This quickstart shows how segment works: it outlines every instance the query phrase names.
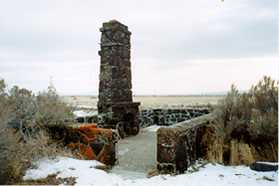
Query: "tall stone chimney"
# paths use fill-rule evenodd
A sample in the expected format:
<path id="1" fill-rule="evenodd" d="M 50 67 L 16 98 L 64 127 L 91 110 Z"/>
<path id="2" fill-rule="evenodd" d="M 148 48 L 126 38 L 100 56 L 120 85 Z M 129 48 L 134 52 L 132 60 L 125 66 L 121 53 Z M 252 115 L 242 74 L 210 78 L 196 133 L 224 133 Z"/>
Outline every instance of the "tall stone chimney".
<path id="1" fill-rule="evenodd" d="M 99 88 L 98 111 L 101 120 L 98 123 L 101 127 L 108 128 L 118 129 L 120 134 L 123 136 L 128 135 L 136 135 L 139 131 L 139 123 L 138 119 L 139 109 L 138 107 L 140 103 L 133 102 L 132 93 L 131 71 L 130 52 L 130 39 L 131 33 L 126 26 L 115 20 L 103 23 L 103 27 L 100 30 L 102 34 L 101 37 L 101 49 L 99 53 L 101 60 L 99 82 Z"/>

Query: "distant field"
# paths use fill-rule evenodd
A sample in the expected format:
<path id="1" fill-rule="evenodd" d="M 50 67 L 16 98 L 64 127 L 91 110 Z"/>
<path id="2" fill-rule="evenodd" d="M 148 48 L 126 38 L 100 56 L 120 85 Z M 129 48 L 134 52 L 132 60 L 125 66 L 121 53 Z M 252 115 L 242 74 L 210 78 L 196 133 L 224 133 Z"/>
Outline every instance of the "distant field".
<path id="1" fill-rule="evenodd" d="M 224 97 L 222 96 L 135 96 L 134 99 L 135 102 L 141 102 L 141 108 L 152 108 L 171 107 L 175 107 L 196 106 L 203 106 L 209 104 L 213 105 L 217 104 L 218 100 L 222 99 Z M 77 106 L 87 108 L 85 107 L 97 108 L 97 101 L 98 101 L 96 96 L 63 96 L 62 98 L 65 102 L 70 104 L 74 106 Z"/>
<path id="2" fill-rule="evenodd" d="M 134 96 L 134 101 L 138 101 L 141 102 L 142 107 L 174 107 L 193 106 L 202 106 L 210 104 L 214 105 L 217 104 L 218 100 L 222 99 L 224 97 L 222 96 L 136 96 L 135 98 Z"/>

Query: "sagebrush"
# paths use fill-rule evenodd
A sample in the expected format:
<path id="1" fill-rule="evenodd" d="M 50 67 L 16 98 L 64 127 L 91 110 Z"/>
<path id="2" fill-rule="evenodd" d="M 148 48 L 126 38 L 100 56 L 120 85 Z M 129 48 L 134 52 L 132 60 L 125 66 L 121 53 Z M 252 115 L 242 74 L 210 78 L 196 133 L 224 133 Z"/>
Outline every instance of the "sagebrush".
<path id="1" fill-rule="evenodd" d="M 15 86 L 9 90 L 7 88 L 4 80 L 0 80 L 0 153 L 0 163 L 1 167 L 0 172 L 0 184 L 8 184 L 17 183 L 23 175 L 25 169 L 30 166 L 32 161 L 37 160 L 43 157 L 70 154 L 63 146 L 56 143 L 51 140 L 46 132 L 45 128 L 49 125 L 66 125 L 69 121 L 73 120 L 72 108 L 68 106 L 63 102 L 60 99 L 53 86 L 48 87 L 47 91 L 41 92 L 37 95 L 36 95 L 29 90 Z"/>
<path id="2" fill-rule="evenodd" d="M 235 138 L 252 141 L 251 140 L 273 141 L 271 140 L 277 141 L 278 135 L 278 81 L 273 80 L 269 77 L 266 76 L 256 84 L 252 86 L 248 92 L 241 92 L 237 89 L 235 85 L 232 85 L 230 90 L 227 95 L 219 104 L 216 110 L 217 116 L 219 122 L 222 126 L 222 131 L 225 138 L 228 142 L 231 138 Z"/>

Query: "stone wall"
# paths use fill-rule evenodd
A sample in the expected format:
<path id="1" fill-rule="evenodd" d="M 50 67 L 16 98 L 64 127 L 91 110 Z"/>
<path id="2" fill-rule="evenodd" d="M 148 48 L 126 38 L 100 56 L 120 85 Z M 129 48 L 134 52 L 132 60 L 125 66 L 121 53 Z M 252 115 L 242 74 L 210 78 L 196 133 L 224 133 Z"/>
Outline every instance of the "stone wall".
<path id="1" fill-rule="evenodd" d="M 61 125 L 49 125 L 46 129 L 50 136 L 53 140 L 63 144 L 73 151 L 71 152 L 82 159 L 97 160 L 107 165 L 114 165 L 117 160 L 116 157 L 116 144 L 118 140 L 117 134 L 113 130 L 109 129 L 97 128 L 97 124 L 91 124 L 79 125 L 74 124 L 65 126 Z"/>
<path id="2" fill-rule="evenodd" d="M 176 172 L 178 173 L 182 173 L 192 164 L 199 158 L 206 156 L 206 150 L 207 146 L 202 144 L 202 138 L 204 130 L 205 132 L 207 126 L 213 122 L 214 118 L 211 114 L 209 114 L 190 120 L 179 123 L 170 127 L 166 127 L 160 128 L 157 132 L 157 169 L 162 173 L 172 173 Z"/>
<path id="3" fill-rule="evenodd" d="M 146 127 L 152 125 L 159 125 L 166 126 L 173 125 L 180 122 L 203 115 L 209 113 L 209 109 L 207 108 L 185 108 L 181 109 L 145 109 L 140 111 L 140 117 L 139 115 L 140 122 L 140 126 L 142 127 Z"/>
<path id="4" fill-rule="evenodd" d="M 161 127 L 157 132 L 157 169 L 162 173 L 182 173 L 197 160 L 201 158 L 202 159 L 217 163 L 222 163 L 228 165 L 249 165 L 257 161 L 267 161 L 278 162 L 278 144 L 277 140 L 265 139 L 261 138 L 257 139 L 239 138 L 239 139 L 233 137 L 229 140 L 225 140 L 225 132 L 221 125 L 220 125 L 214 114 L 208 114 L 189 120 L 167 127 Z"/>

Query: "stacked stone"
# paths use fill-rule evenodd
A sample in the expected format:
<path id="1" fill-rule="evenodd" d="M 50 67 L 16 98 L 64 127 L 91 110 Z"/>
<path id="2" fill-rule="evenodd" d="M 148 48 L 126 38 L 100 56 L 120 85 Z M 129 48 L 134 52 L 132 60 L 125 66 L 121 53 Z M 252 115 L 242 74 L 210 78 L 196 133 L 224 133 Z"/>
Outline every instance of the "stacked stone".
<path id="1" fill-rule="evenodd" d="M 101 41 L 101 49 L 99 52 L 101 59 L 100 73 L 99 92 L 99 98 L 98 107 L 100 112 L 107 112 L 109 107 L 111 103 L 124 102 L 132 102 L 132 94 L 131 87 L 132 89 L 131 78 L 131 74 L 130 51 L 130 37 L 131 33 L 128 29 L 128 27 L 118 22 L 118 21 L 113 20 L 106 23 L 103 23 L 103 27 L 99 30 L 102 32 Z"/>
<path id="2" fill-rule="evenodd" d="M 101 127 L 108 128 L 118 129 L 120 135 L 123 137 L 127 135 L 136 135 L 139 131 L 139 123 L 138 119 L 139 111 L 138 107 L 140 103 L 133 102 L 132 97 L 131 69 L 130 54 L 130 39 L 131 33 L 126 26 L 115 20 L 103 23 L 103 27 L 100 30 L 102 34 L 101 37 L 101 50 L 98 52 L 101 58 L 100 73 L 98 109 L 99 117 L 98 125 Z"/>
<path id="3" fill-rule="evenodd" d="M 208 108 L 197 109 L 193 108 L 189 108 L 187 109 L 149 109 L 141 110 L 140 115 L 140 123 L 141 127 L 146 127 L 152 125 L 160 125 L 167 126 L 176 124 L 180 122 L 184 121 L 210 113 Z"/>
<path id="4" fill-rule="evenodd" d="M 208 152 L 203 149 L 208 149 L 208 145 L 204 144 L 203 136 L 206 135 L 207 128 L 214 122 L 215 117 L 211 114 L 206 114 L 208 115 L 201 116 L 189 121 L 182 122 L 171 127 L 163 128 L 165 127 L 160 128 L 157 132 L 157 169 L 162 173 L 182 173 L 197 160 L 206 156 Z M 215 141 L 214 137 L 213 143 L 213 145 Z M 207 141 L 204 142 L 207 143 Z"/>

